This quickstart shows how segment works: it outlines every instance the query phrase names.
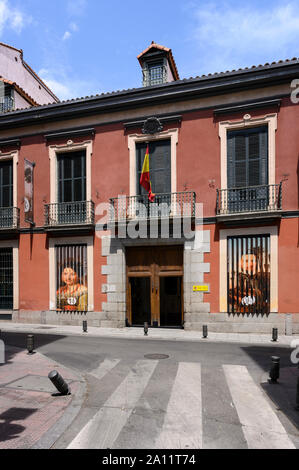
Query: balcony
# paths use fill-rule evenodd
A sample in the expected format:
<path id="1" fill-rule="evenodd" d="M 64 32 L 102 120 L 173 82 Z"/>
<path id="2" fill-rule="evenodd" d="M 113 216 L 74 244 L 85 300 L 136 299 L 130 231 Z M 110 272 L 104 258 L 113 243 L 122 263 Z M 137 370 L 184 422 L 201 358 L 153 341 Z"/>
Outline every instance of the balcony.
<path id="1" fill-rule="evenodd" d="M 154 202 L 149 202 L 148 195 L 128 196 L 120 196 L 117 198 L 110 198 L 110 223 L 116 222 L 121 223 L 128 222 L 131 220 L 143 220 L 172 218 L 195 218 L 195 210 L 196 196 L 195 192 L 187 191 L 188 192 L 166 193 L 155 194 Z"/>
<path id="2" fill-rule="evenodd" d="M 19 216 L 20 212 L 19 208 L 15 207 L 4 207 L 0 208 L 0 231 L 7 230 L 17 230 L 19 226 Z"/>
<path id="3" fill-rule="evenodd" d="M 278 184 L 235 188 L 225 189 L 217 189 L 217 203 L 216 212 L 218 220 L 224 220 L 229 217 L 231 221 L 233 215 L 236 218 L 244 218 L 249 219 L 260 217 L 269 218 L 274 216 L 278 216 L 282 208 L 282 181 Z"/>
<path id="4" fill-rule="evenodd" d="M 0 97 L 0 113 L 4 113 L 5 112 L 14 110 L 14 101 L 12 97 L 8 96 L 3 96 L 5 97 Z"/>
<path id="5" fill-rule="evenodd" d="M 45 226 L 46 230 L 57 230 L 72 229 L 70 230 L 79 229 L 89 229 L 94 227 L 94 203 L 91 201 L 80 201 L 76 202 L 69 202 L 46 204 L 45 207 Z"/>

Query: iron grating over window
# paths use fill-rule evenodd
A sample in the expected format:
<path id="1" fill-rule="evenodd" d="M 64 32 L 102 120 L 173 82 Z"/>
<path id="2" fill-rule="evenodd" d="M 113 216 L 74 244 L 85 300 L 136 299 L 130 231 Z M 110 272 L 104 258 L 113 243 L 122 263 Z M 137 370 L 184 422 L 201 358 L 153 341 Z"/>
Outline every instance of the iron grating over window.
<path id="1" fill-rule="evenodd" d="M 87 267 L 87 245 L 62 245 L 56 246 L 56 309 L 60 311 L 88 311 L 88 290 Z"/>
<path id="2" fill-rule="evenodd" d="M 228 237 L 227 244 L 227 281 L 228 303 L 228 313 L 239 313 L 266 314 L 270 313 L 270 235 L 258 235 L 256 236 L 240 236 Z"/>
<path id="3" fill-rule="evenodd" d="M 12 248 L 2 248 L 0 251 L 0 309 L 13 309 L 13 261 Z"/>

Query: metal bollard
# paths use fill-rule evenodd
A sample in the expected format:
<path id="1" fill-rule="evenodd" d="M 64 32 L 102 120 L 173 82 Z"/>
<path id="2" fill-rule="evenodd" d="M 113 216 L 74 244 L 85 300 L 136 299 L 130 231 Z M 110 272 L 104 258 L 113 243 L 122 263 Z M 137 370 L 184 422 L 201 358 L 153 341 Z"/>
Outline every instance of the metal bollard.
<path id="1" fill-rule="evenodd" d="M 71 390 L 69 386 L 65 381 L 61 375 L 55 370 L 52 370 L 48 375 L 48 377 L 56 388 L 62 395 L 66 395 L 71 394 Z"/>
<path id="2" fill-rule="evenodd" d="M 278 377 L 279 379 L 280 365 L 280 357 L 276 356 L 272 356 L 271 358 L 272 362 L 272 365 L 270 370 L 268 382 L 273 384 L 277 383 Z"/>
<path id="3" fill-rule="evenodd" d="M 32 354 L 34 350 L 34 336 L 32 334 L 28 334 L 30 335 L 27 335 L 27 346 L 28 354 Z"/>
<path id="4" fill-rule="evenodd" d="M 147 336 L 148 334 L 148 322 L 144 322 L 144 335 Z"/>
<path id="5" fill-rule="evenodd" d="M 296 398 L 296 404 L 295 409 L 299 411 L 299 376 L 297 379 L 297 383 Z"/>
<path id="6" fill-rule="evenodd" d="M 208 336 L 208 327 L 207 325 L 203 325 L 203 338 L 207 338 Z"/>
<path id="7" fill-rule="evenodd" d="M 275 342 L 277 341 L 278 337 L 278 330 L 277 328 L 273 328 L 272 331 L 272 341 Z"/>
<path id="8" fill-rule="evenodd" d="M 83 332 L 87 332 L 87 321 L 85 320 L 83 320 Z"/>

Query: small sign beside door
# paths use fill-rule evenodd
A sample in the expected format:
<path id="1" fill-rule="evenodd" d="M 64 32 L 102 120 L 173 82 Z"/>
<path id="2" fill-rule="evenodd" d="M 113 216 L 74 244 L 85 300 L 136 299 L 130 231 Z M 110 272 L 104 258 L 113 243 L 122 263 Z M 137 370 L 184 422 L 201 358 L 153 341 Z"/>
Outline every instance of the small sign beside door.
<path id="1" fill-rule="evenodd" d="M 193 292 L 209 292 L 209 285 L 207 284 L 205 285 L 193 285 Z"/>

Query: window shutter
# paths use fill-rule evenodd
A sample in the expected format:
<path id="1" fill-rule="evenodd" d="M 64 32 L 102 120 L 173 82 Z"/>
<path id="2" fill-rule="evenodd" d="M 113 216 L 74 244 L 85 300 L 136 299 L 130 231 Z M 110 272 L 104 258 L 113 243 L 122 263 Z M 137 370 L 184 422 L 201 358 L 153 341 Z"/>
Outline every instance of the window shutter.
<path id="1" fill-rule="evenodd" d="M 235 161 L 234 155 L 235 151 L 235 141 L 234 136 L 229 133 L 228 132 L 227 143 L 227 187 L 230 188 L 234 187 L 235 181 L 234 163 Z"/>
<path id="2" fill-rule="evenodd" d="M 268 184 L 268 132 L 266 127 L 263 132 L 260 133 L 260 176 L 261 174 L 260 184 L 263 185 Z"/>

